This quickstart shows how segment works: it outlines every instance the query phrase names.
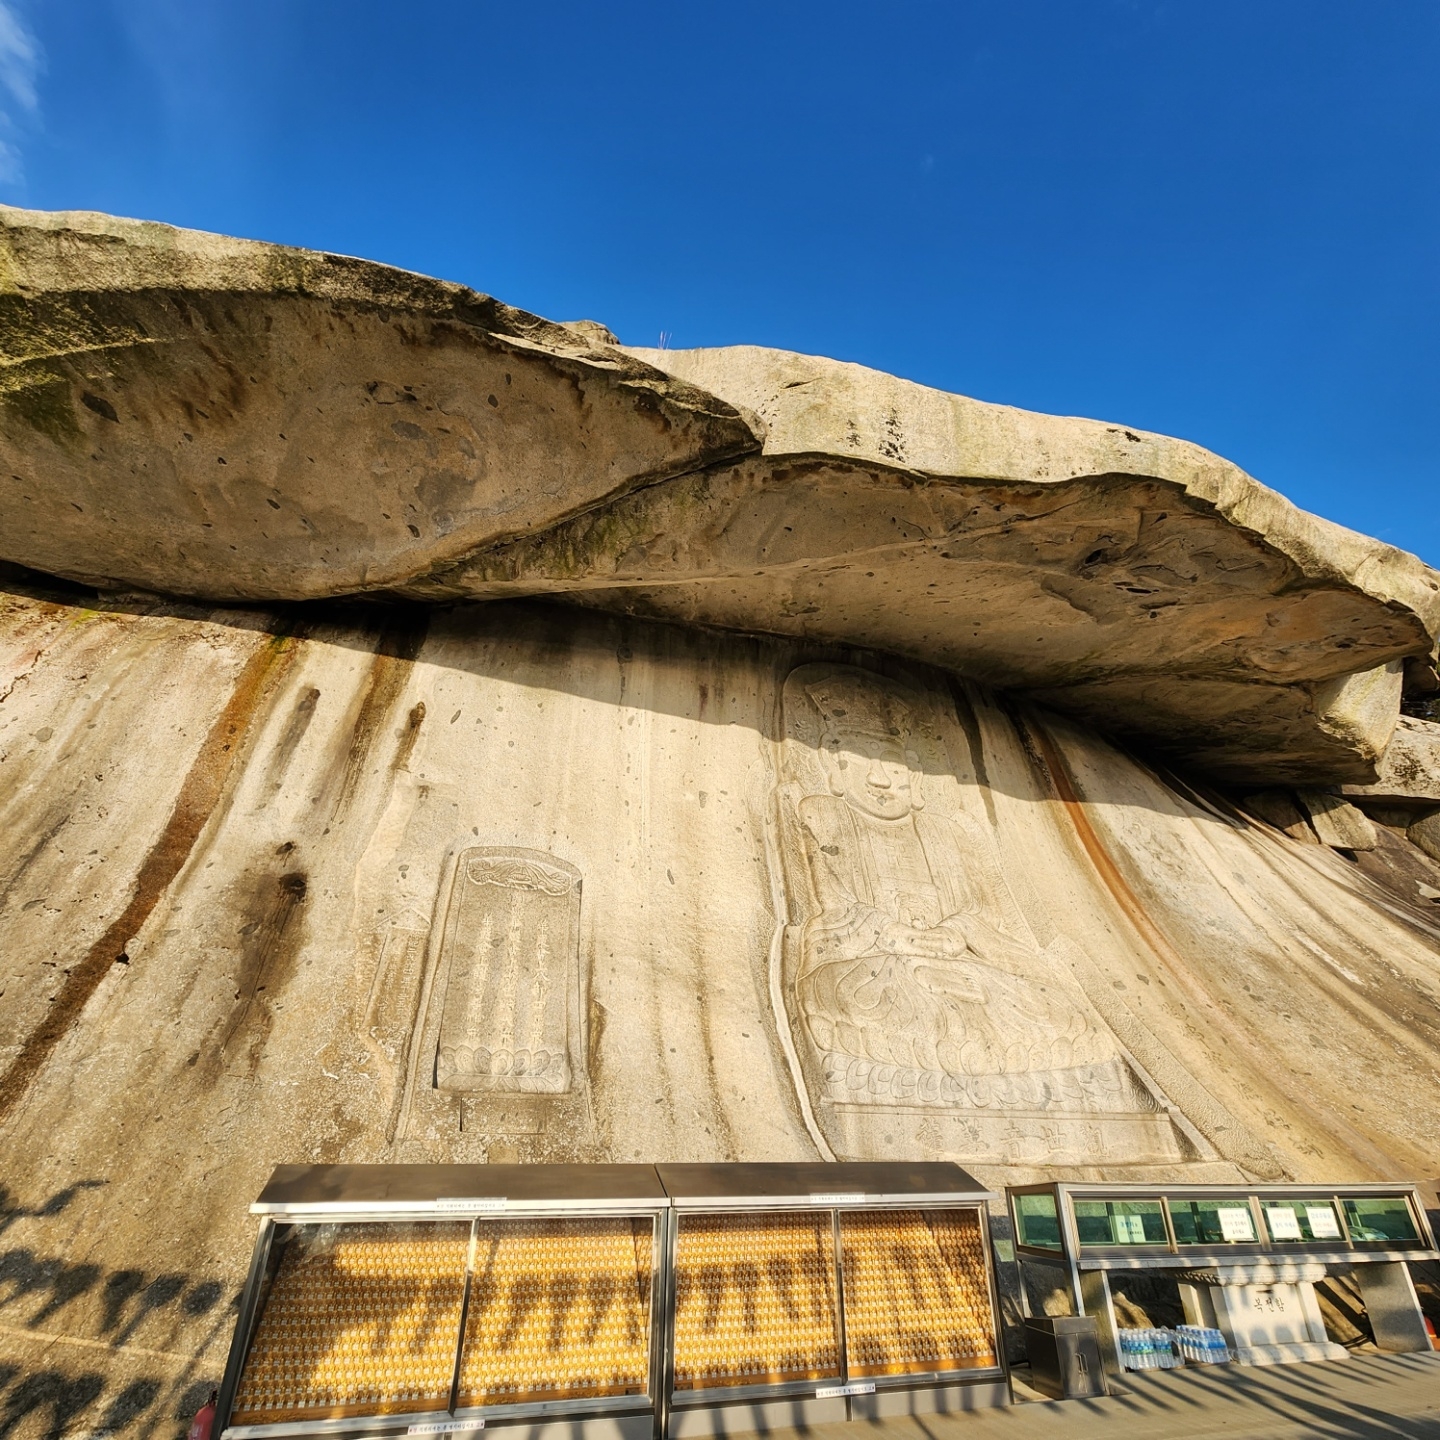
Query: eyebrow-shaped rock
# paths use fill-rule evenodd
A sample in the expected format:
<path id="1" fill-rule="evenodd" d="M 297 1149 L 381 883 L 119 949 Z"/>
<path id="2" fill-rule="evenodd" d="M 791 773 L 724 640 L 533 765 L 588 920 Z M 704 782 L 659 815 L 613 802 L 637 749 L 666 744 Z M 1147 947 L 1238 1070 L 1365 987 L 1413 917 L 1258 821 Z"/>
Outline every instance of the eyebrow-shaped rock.
<path id="1" fill-rule="evenodd" d="M 592 337 L 601 327 L 559 326 L 462 287 L 360 260 L 83 213 L 45 214 L 0 207 L 0 458 L 3 558 L 71 578 L 217 600 L 293 600 L 352 593 L 401 583 L 483 546 L 524 534 L 626 490 L 760 447 L 753 426 L 731 407 Z"/>
<path id="2" fill-rule="evenodd" d="M 1304 512 L 1227 461 L 1191 443 L 1092 420 L 1052 417 L 948 394 L 855 365 L 751 346 L 703 350 L 630 352 L 759 415 L 767 427 L 764 451 L 636 492 L 552 528 L 493 548 L 402 588 L 412 596 L 551 594 L 628 613 L 882 649 L 934 663 L 1060 709 L 1149 748 L 1235 782 L 1360 778 L 1383 752 L 1399 715 L 1404 657 L 1430 655 L 1440 623 L 1440 577 L 1412 555 Z"/>
<path id="3" fill-rule="evenodd" d="M 0 558 L 76 580 L 224 601 L 290 600 L 369 592 L 440 603 L 537 595 L 680 622 L 877 648 L 942 666 L 1049 705 L 1227 780 L 1264 783 L 1370 782 L 1396 724 L 1405 677 L 1432 685 L 1440 577 L 1412 555 L 1307 514 L 1215 454 L 1186 442 L 1097 421 L 1046 416 L 948 394 L 854 365 L 750 346 L 674 352 L 619 348 L 599 325 L 557 326 L 460 287 L 365 262 L 104 217 L 0 210 Z"/>

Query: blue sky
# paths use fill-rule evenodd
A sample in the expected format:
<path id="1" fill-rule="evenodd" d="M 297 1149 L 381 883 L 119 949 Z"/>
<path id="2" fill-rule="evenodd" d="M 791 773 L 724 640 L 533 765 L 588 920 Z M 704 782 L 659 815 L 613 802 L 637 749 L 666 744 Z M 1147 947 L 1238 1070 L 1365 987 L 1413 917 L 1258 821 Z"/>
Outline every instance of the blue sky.
<path id="1" fill-rule="evenodd" d="M 6 0 L 0 7 L 0 199 L 41 208 L 90 208 L 371 257 L 459 281 L 556 319 L 595 317 L 635 344 L 762 343 L 853 360 L 987 400 L 1116 420 L 1201 441 L 1309 508 L 1440 562 L 1437 383 L 1440 369 L 1440 7 L 1434 0 L 1026 0 L 724 5 L 427 0 Z"/>

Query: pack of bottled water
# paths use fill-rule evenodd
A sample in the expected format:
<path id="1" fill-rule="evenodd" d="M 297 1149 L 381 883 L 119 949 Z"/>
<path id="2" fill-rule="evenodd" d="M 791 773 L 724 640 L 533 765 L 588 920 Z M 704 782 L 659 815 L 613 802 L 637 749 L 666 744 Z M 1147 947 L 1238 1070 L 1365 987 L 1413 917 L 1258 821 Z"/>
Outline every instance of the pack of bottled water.
<path id="1" fill-rule="evenodd" d="M 1181 1356 L 1176 1353 L 1173 1332 L 1165 1328 L 1120 1328 L 1118 1332 L 1121 1363 L 1128 1370 L 1176 1369 L 1184 1363 Z"/>
<path id="2" fill-rule="evenodd" d="M 1199 1326 L 1180 1325 L 1174 1331 L 1176 1345 L 1184 1359 L 1190 1363 L 1205 1364 L 1227 1363 L 1233 1360 L 1222 1332 L 1217 1329 Z"/>

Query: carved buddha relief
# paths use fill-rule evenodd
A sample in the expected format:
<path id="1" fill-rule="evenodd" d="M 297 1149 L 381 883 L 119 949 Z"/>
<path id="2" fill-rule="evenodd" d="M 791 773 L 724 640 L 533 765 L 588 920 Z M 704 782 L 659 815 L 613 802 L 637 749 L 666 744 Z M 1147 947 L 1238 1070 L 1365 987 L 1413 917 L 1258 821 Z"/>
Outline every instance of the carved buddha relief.
<path id="1" fill-rule="evenodd" d="M 972 1123 L 951 1129 L 955 1146 L 1021 1160 L 1026 1133 L 1053 1157 L 1096 1143 L 1096 1128 L 1059 1136 L 1053 1120 L 1108 1118 L 1128 1124 L 1143 1160 L 1182 1158 L 1156 1096 L 1138 1079 L 1116 1039 L 1072 977 L 1062 955 L 1038 945 L 1004 881 L 992 835 L 958 802 L 933 697 L 884 677 L 848 666 L 815 663 L 792 671 L 783 691 L 785 730 L 776 807 L 788 922 L 784 927 L 774 986 L 818 1124 L 837 1153 L 868 1154 L 881 1111 L 912 1115 L 911 1137 L 945 1141 L 933 1121 L 946 1115 Z M 931 784 L 950 802 L 942 808 L 928 803 Z"/>

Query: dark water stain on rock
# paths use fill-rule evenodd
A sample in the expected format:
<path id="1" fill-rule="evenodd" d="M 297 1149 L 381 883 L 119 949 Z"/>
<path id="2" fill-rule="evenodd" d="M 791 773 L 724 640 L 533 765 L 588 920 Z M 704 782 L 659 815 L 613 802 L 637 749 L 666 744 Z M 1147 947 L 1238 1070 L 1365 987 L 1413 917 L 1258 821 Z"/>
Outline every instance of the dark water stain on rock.
<path id="1" fill-rule="evenodd" d="M 222 1070 L 247 1077 L 255 1074 L 264 1045 L 274 1023 L 276 1001 L 293 975 L 305 929 L 298 914 L 308 891 L 307 876 L 296 870 L 277 875 L 264 873 L 247 875 L 237 888 L 232 912 L 245 918 L 240 928 L 241 948 L 234 983 L 234 1001 L 215 1052 Z"/>
<path id="2" fill-rule="evenodd" d="M 273 793 L 281 788 L 287 770 L 296 750 L 303 739 L 314 717 L 322 693 L 317 687 L 309 686 L 304 689 L 291 712 L 271 754 L 268 765 L 267 788 Z"/>
<path id="3" fill-rule="evenodd" d="M 399 744 L 390 764 L 390 770 L 397 771 L 404 769 L 408 762 L 420 735 L 420 731 L 427 713 L 425 703 L 421 700 L 410 709 L 406 725 L 399 735 Z"/>
<path id="4" fill-rule="evenodd" d="M 0 1079 L 0 1119 L 18 1102 L 79 1015 L 118 956 L 122 955 L 179 873 L 222 794 L 261 702 L 293 655 L 293 643 L 289 636 L 275 635 L 260 643 L 244 667 L 227 703 L 211 727 L 183 783 L 166 824 L 140 866 L 128 904 L 70 971 L 40 1023 L 27 1037 Z"/>
<path id="5" fill-rule="evenodd" d="M 331 794 L 330 812 L 332 822 L 349 806 L 362 782 L 375 739 L 381 733 L 389 715 L 401 698 L 428 631 L 428 612 L 417 606 L 404 606 L 387 615 L 381 627 L 376 648 L 356 703 L 351 708 L 353 719 L 343 758 L 334 765 L 321 793 Z M 419 721 L 412 712 L 413 731 L 417 734 Z"/>

